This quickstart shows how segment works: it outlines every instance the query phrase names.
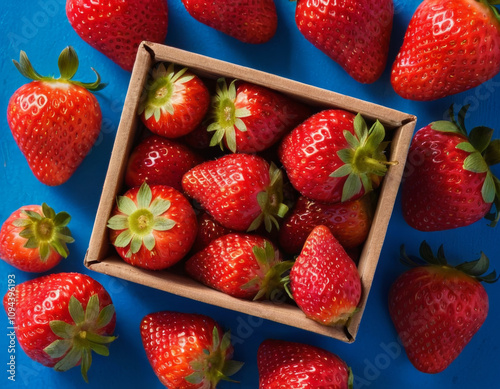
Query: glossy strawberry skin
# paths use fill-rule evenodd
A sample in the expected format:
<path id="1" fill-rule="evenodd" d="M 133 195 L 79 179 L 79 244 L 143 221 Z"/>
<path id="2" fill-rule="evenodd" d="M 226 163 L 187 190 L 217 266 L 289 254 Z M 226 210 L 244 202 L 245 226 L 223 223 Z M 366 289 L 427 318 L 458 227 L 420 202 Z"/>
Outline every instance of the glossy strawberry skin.
<path id="1" fill-rule="evenodd" d="M 106 2 L 89 0 L 68 0 L 66 4 L 66 14 L 71 25 L 80 37 L 91 46 L 105 55 L 124 69 L 128 71 L 132 70 L 139 45 L 143 41 L 163 43 L 167 35 L 168 23 L 168 8 L 166 0 L 111 0 Z"/>
<path id="2" fill-rule="evenodd" d="M 156 135 L 152 135 L 140 142 L 133 150 L 129 158 L 125 176 L 125 182 L 128 187 L 140 186 L 145 180 L 151 185 L 165 185 L 170 186 L 182 192 L 182 178 L 185 173 L 192 168 L 202 162 L 202 158 L 186 146 L 178 142 L 161 137 Z"/>
<path id="3" fill-rule="evenodd" d="M 35 176 L 43 183 L 50 186 L 56 186 L 64 183 L 71 177 L 84 158 L 89 152 L 97 139 L 101 128 L 102 116 L 99 104 L 95 96 L 84 88 L 67 82 L 49 81 L 33 81 L 20 87 L 11 97 L 7 109 L 7 119 L 15 141 L 26 158 L 31 169 Z"/>
<path id="4" fill-rule="evenodd" d="M 347 73 L 357 81 L 364 83 L 373 83 L 380 77 L 384 70 L 386 65 L 392 28 L 394 8 L 392 0 L 383 0 L 378 2 L 346 0 L 339 1 L 309 0 L 298 0 L 295 17 L 297 27 L 306 39 L 344 68 Z"/>
<path id="5" fill-rule="evenodd" d="M 327 227 L 321 225 L 314 228 L 308 237 L 300 254 L 290 272 L 290 286 L 294 300 L 306 316 L 322 324 L 329 325 L 344 322 L 353 314 L 361 298 L 361 286 L 360 277 L 355 264 L 331 233 Z"/>
<path id="6" fill-rule="evenodd" d="M 186 389 L 194 389 L 203 388 L 214 389 L 215 387 L 206 382 L 198 384 L 189 384 L 185 378 L 194 372 L 190 363 L 200 358 L 204 354 L 203 350 L 213 350 L 212 334 L 215 327 L 219 334 L 223 333 L 220 325 L 211 318 L 204 315 L 164 311 L 148 314 L 142 320 L 140 326 L 141 336 L 146 355 L 155 373 L 164 386 L 169 388 Z M 234 348 L 230 347 L 226 350 L 225 358 L 230 360 Z"/>
<path id="7" fill-rule="evenodd" d="M 327 226 L 342 246 L 346 249 L 354 248 L 362 244 L 366 239 L 370 229 L 373 215 L 372 202 L 369 196 L 364 196 L 360 199 L 341 203 L 327 204 L 316 202 L 305 197 L 300 196 L 291 212 L 286 218 L 280 228 L 279 237 L 280 246 L 288 253 L 295 254 L 300 252 L 308 236 L 315 226 L 322 225 Z"/>
<path id="8" fill-rule="evenodd" d="M 455 147 L 468 139 L 460 134 L 455 134 L 433 130 L 431 124 L 416 132 L 409 150 L 404 181 L 402 185 L 402 204 L 403 216 L 410 226 L 422 231 L 440 231 L 469 225 L 483 218 L 491 208 L 491 203 L 484 202 L 481 192 L 486 173 L 475 173 L 464 169 L 463 164 L 469 153 Z"/>
<path id="9" fill-rule="evenodd" d="M 343 130 L 354 133 L 353 122 L 355 116 L 351 113 L 341 110 L 325 110 L 314 115 L 302 123 L 283 139 L 279 151 L 279 155 L 291 183 L 302 195 L 313 200 L 329 203 L 339 202 L 342 197 L 342 190 L 347 177 L 330 177 L 330 174 L 344 164 L 336 152 L 349 146 L 343 134 Z M 361 197 L 364 192 L 363 188 L 356 197 Z"/>
<path id="10" fill-rule="evenodd" d="M 24 247 L 28 240 L 19 235 L 23 228 L 13 225 L 14 221 L 21 218 L 25 218 L 22 211 L 27 210 L 42 214 L 42 207 L 38 205 L 28 205 L 21 208 L 12 213 L 3 224 L 0 230 L 0 258 L 15 267 L 24 271 L 31 272 L 44 272 L 56 266 L 60 262 L 63 257 L 54 250 L 51 250 L 49 257 L 43 262 L 40 258 L 40 254 L 38 248 L 33 249 Z"/>
<path id="11" fill-rule="evenodd" d="M 189 251 L 195 239 L 197 230 L 197 221 L 196 216 L 192 207 L 188 200 L 178 191 L 171 187 L 163 185 L 151 185 L 152 199 L 158 198 L 170 201 L 170 206 L 168 210 L 161 215 L 175 222 L 174 227 L 166 231 L 152 231 L 156 242 L 153 250 L 148 250 L 144 244 L 140 248 L 138 252 L 128 256 L 130 245 L 123 247 L 115 247 L 115 248 L 124 261 L 132 265 L 151 270 L 157 270 L 164 269 L 173 265 L 183 258 Z M 136 203 L 140 187 L 133 187 L 123 195 Z M 110 229 L 110 241 L 114 243 L 123 230 L 116 230 Z M 112 211 L 112 215 L 123 215 L 116 205 Z"/>
<path id="12" fill-rule="evenodd" d="M 259 389 L 302 389 L 313 388 L 336 389 L 348 389 L 350 372 L 346 363 L 334 354 L 326 350 L 311 345 L 279 340 L 267 339 L 258 347 L 257 360 L 259 375 Z"/>
<path id="13" fill-rule="evenodd" d="M 245 299 L 253 299 L 260 289 L 262 283 L 256 283 L 251 287 L 244 287 L 247 283 L 256 277 L 263 278 L 266 273 L 259 264 L 252 250 L 254 246 L 264 248 L 266 239 L 259 236 L 239 233 L 231 233 L 220 237 L 211 242 L 207 247 L 187 260 L 185 267 L 188 274 L 195 279 L 210 287 L 223 292 L 233 297 Z"/>
<path id="14" fill-rule="evenodd" d="M 473 88 L 493 77 L 500 71 L 500 23 L 495 17 L 491 8 L 487 5 L 475 0 L 424 0 L 414 13 L 405 35 L 404 41 L 392 68 L 391 83 L 395 91 L 404 98 L 413 100 L 426 101 L 438 99 Z"/>
<path id="15" fill-rule="evenodd" d="M 268 163 L 263 159 L 254 155 L 246 154 L 230 154 L 213 161 L 207 161 L 193 168 L 184 175 L 182 183 L 184 191 L 189 197 L 193 198 L 220 223 L 227 228 L 245 232 L 262 211 L 257 199 L 258 193 L 264 191 L 270 182 L 269 169 Z"/>
<path id="16" fill-rule="evenodd" d="M 249 83 L 241 82 L 237 88 L 237 94 L 235 104 L 235 109 L 247 109 L 251 115 L 242 119 L 248 129 L 245 131 L 236 130 L 236 140 L 237 152 L 250 153 L 258 152 L 267 149 L 273 145 L 294 128 L 311 115 L 311 111 L 308 107 L 293 100 L 285 96 L 264 87 Z"/>
<path id="17" fill-rule="evenodd" d="M 49 323 L 54 320 L 60 320 L 72 324 L 73 320 L 69 313 L 68 307 L 71 296 L 75 296 L 82 304 L 85 310 L 88 300 L 92 295 L 98 294 L 100 310 L 112 303 L 111 298 L 102 285 L 87 275 L 76 273 L 61 273 L 47 275 L 18 284 L 15 288 L 14 297 L 8 291 L 3 300 L 4 309 L 8 312 L 13 303 L 11 299 L 15 298 L 15 331 L 17 340 L 24 351 L 33 360 L 49 367 L 54 367 L 62 357 L 55 359 L 51 358 L 43 349 L 59 338 L 51 329 Z M 109 336 L 113 333 L 116 322 L 116 315 L 113 315 L 112 320 L 99 331 L 99 335 Z"/>
<path id="18" fill-rule="evenodd" d="M 277 27 L 277 17 L 276 8 L 273 0 L 237 0 L 230 2 L 223 0 L 217 0 L 208 2 L 205 0 L 182 0 L 186 9 L 193 18 L 204 24 L 246 43 L 259 44 L 269 41 L 275 34 Z"/>
<path id="19" fill-rule="evenodd" d="M 427 266 L 412 269 L 402 274 L 392 285 L 389 296 L 389 311 L 394 324 L 404 346 L 409 359 L 418 370 L 428 373 L 437 373 L 443 370 L 457 357 L 481 326 L 486 318 L 489 306 L 488 297 L 482 285 L 476 280 L 455 269 L 438 266 Z"/>
<path id="20" fill-rule="evenodd" d="M 198 230 L 196 238 L 194 243 L 192 247 L 192 252 L 196 253 L 202 250 L 210 244 L 214 240 L 233 231 L 223 226 L 214 219 L 208 212 L 202 211 L 197 215 L 198 223 Z"/>

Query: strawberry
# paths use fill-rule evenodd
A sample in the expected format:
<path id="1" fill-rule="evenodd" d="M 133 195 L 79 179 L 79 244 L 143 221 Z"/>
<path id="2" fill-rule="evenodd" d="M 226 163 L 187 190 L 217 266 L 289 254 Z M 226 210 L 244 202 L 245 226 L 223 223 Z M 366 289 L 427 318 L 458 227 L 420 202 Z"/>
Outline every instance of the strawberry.
<path id="1" fill-rule="evenodd" d="M 360 277 L 355 264 L 326 226 L 321 225 L 314 228 L 308 237 L 301 252 L 291 270 L 289 278 L 291 295 L 299 307 L 305 314 L 309 318 L 325 325 L 344 324 L 355 311 L 361 297 L 361 286 Z"/>
<path id="2" fill-rule="evenodd" d="M 228 87 L 226 79 L 220 79 L 217 84 L 216 94 L 212 101 L 211 118 L 212 123 L 207 127 L 207 131 L 214 132 L 210 145 L 220 144 L 223 148 L 223 143 L 233 152 L 251 153 L 261 151 L 273 145 L 285 135 L 309 116 L 311 112 L 307 107 L 285 96 L 264 87 L 250 83 L 232 81 Z"/>
<path id="3" fill-rule="evenodd" d="M 210 103 L 210 95 L 208 89 L 200 78 L 186 68 L 176 71 L 174 65 L 170 63 L 167 69 L 164 63 L 161 63 L 153 69 L 152 74 L 144 89 L 138 111 L 145 126 L 154 133 L 169 138 L 178 138 L 194 130 L 200 123 L 208 110 Z"/>
<path id="4" fill-rule="evenodd" d="M 125 182 L 128 187 L 140 186 L 145 180 L 150 185 L 165 185 L 170 186 L 182 192 L 182 177 L 188 170 L 202 162 L 202 158 L 186 146 L 178 142 L 161 137 L 157 135 L 152 135 L 141 141 L 134 149 L 130 155 L 125 174 Z"/>
<path id="5" fill-rule="evenodd" d="M 402 46 L 392 67 L 391 83 L 395 91 L 404 98 L 421 101 L 435 100 L 471 89 L 492 78 L 500 72 L 500 17 L 497 9 L 493 6 L 495 2 L 491 0 L 424 0 L 414 13 L 407 28 Z"/>
<path id="6" fill-rule="evenodd" d="M 108 293 L 102 285 L 87 275 L 76 273 L 60 273 L 47 275 L 21 283 L 8 291 L 3 300 L 4 307 L 10 319 L 10 324 L 14 326 L 17 341 L 26 354 L 35 361 L 59 371 L 65 371 L 80 364 L 83 378 L 88 382 L 87 374 L 92 361 L 92 351 L 105 356 L 109 355 L 107 345 L 115 339 L 112 335 L 115 328 L 116 318 L 114 307 Z"/>
<path id="7" fill-rule="evenodd" d="M 486 216 L 496 224 L 500 207 L 500 180 L 492 174 L 489 166 L 500 162 L 500 140 L 491 140 L 493 130 L 486 127 L 477 127 L 471 130 L 468 136 L 465 128 L 464 121 L 468 106 L 463 106 L 458 115 L 458 120 L 454 119 L 453 105 L 450 109 L 450 121 L 436 121 L 417 131 L 410 146 L 404 181 L 402 185 L 402 204 L 403 216 L 410 226 L 422 231 L 438 231 L 467 226 Z M 496 203 L 496 212 L 487 213 L 492 209 L 492 203 Z"/>
<path id="8" fill-rule="evenodd" d="M 292 254 L 296 254 L 300 252 L 308 236 L 315 226 L 324 225 L 329 228 L 332 233 L 342 246 L 346 249 L 354 248 L 362 244 L 367 238 L 371 225 L 373 213 L 372 199 L 370 194 L 359 199 L 342 203 L 326 204 L 314 201 L 301 196 L 294 207 L 281 226 L 279 234 L 279 242 L 284 251 Z"/>
<path id="9" fill-rule="evenodd" d="M 196 253 L 202 250 L 210 244 L 214 240 L 233 231 L 223 226 L 219 223 L 208 213 L 202 210 L 197 216 L 198 224 L 198 230 L 196 238 L 194 243 L 192 247 L 192 252 Z"/>
<path id="10" fill-rule="evenodd" d="M 242 363 L 231 360 L 233 352 L 229 332 L 223 333 L 220 325 L 210 317 L 204 315 L 165 311 L 147 314 L 141 321 L 140 330 L 143 345 L 148 359 L 155 373 L 163 385 L 169 388 L 182 389 L 196 389 L 200 388 L 215 389 L 217 384 L 221 380 L 231 380 L 227 377 L 237 372 L 241 368 Z"/>
<path id="11" fill-rule="evenodd" d="M 258 346 L 257 361 L 259 376 L 259 389 L 305 389 L 310 388 L 333 389 L 352 389 L 354 380 L 352 372 L 345 362 L 336 355 L 324 349 L 307 344 L 273 339 L 267 339 Z"/>
<path id="12" fill-rule="evenodd" d="M 0 230 L 0 258 L 18 269 L 29 272 L 43 272 L 52 268 L 69 255 L 67 244 L 75 242 L 67 225 L 71 219 L 70 215 L 64 211 L 56 214 L 52 208 L 44 203 L 40 205 L 30 205 L 24 206 L 13 212 L 3 224 Z"/>
<path id="13" fill-rule="evenodd" d="M 128 72 L 132 70 L 139 45 L 142 41 L 150 41 L 162 44 L 166 37 L 168 26 L 168 11 L 167 0 L 109 0 L 105 2 L 90 0 L 67 0 L 66 5 L 66 14 L 71 25 L 78 35 L 88 44 L 108 57 Z"/>
<path id="14" fill-rule="evenodd" d="M 223 0 L 215 0 L 208 2 L 205 0 L 181 0 L 190 15 L 198 21 L 245 43 L 258 44 L 264 43 L 270 40 L 275 34 L 277 27 L 277 17 L 276 8 L 273 0 L 234 0 L 230 2 Z"/>
<path id="15" fill-rule="evenodd" d="M 392 0 L 380 0 L 375 3 L 367 0 L 359 1 L 350 0 L 342 1 L 318 0 L 297 0 L 295 19 L 298 29 L 306 39 L 340 65 L 352 78 L 362 83 L 373 83 L 380 77 L 386 67 L 393 21 L 394 8 Z"/>
<path id="16" fill-rule="evenodd" d="M 354 200 L 371 191 L 385 174 L 387 170 L 387 166 L 396 162 L 387 162 L 384 150 L 387 146 L 387 142 L 383 142 L 385 131 L 383 125 L 377 121 L 369 130 L 361 114 L 356 115 L 343 110 L 328 109 L 315 114 L 297 127 L 283 139 L 279 151 L 279 156 L 292 185 L 304 196 L 314 200 L 329 203 L 343 201 Z"/>
<path id="17" fill-rule="evenodd" d="M 280 255 L 271 242 L 260 236 L 240 233 L 230 233 L 214 240 L 204 249 L 187 260 L 185 267 L 187 273 L 193 278 L 212 288 L 216 289 L 237 298 L 258 300 L 262 298 L 269 300 L 278 292 L 283 289 L 282 274 L 291 268 L 293 261 L 282 262 Z"/>
<path id="18" fill-rule="evenodd" d="M 35 71 L 25 53 L 21 51 L 19 62 L 13 62 L 22 75 L 33 80 L 17 89 L 10 99 L 7 110 L 7 120 L 14 138 L 34 174 L 42 183 L 52 186 L 60 185 L 69 179 L 88 153 L 96 141 L 100 131 L 102 116 L 98 101 L 90 91 L 98 91 L 104 87 L 96 71 L 97 79 L 94 83 L 84 83 L 72 80 L 78 68 L 78 56 L 72 47 L 65 47 L 59 58 L 60 78 L 44 77 Z"/>
<path id="19" fill-rule="evenodd" d="M 255 155 L 237 153 L 226 155 L 218 159 L 205 162 L 193 168 L 184 175 L 182 183 L 184 191 L 189 197 L 193 198 L 223 226 L 237 231 L 256 230 L 263 221 L 266 228 L 269 232 L 274 224 L 278 228 L 277 216 L 283 217 L 289 208 L 283 204 L 282 186 L 283 180 L 281 171 L 272 164 L 271 166 L 262 158 Z"/>
<path id="20" fill-rule="evenodd" d="M 195 239 L 197 230 L 197 222 L 195 213 L 189 201 L 178 191 L 171 187 L 162 185 L 154 185 L 150 187 L 146 182 L 139 187 L 135 187 L 127 191 L 123 196 L 119 196 L 108 223 L 110 231 L 110 240 L 123 260 L 132 265 L 151 270 L 160 270 L 174 265 L 188 253 Z"/>
<path id="21" fill-rule="evenodd" d="M 430 246 L 424 241 L 420 248 L 421 259 L 407 257 L 403 245 L 401 249 L 401 258 L 403 262 L 413 267 L 398 277 L 391 287 L 389 295 L 389 312 L 410 361 L 419 370 L 426 373 L 437 373 L 443 371 L 455 360 L 482 325 L 487 317 L 489 305 L 487 293 L 479 281 L 493 282 L 497 280 L 495 272 L 483 276 L 489 266 L 489 259 L 482 253 L 479 259 L 456 266 L 448 265 L 442 245 L 435 257 Z"/>

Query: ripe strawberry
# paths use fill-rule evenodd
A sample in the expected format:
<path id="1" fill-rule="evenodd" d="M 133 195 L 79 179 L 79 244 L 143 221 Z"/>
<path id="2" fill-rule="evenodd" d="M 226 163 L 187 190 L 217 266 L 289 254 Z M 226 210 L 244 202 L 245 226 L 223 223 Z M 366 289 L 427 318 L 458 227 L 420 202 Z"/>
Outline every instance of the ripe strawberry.
<path id="1" fill-rule="evenodd" d="M 402 261 L 414 267 L 399 276 L 390 289 L 389 298 L 389 312 L 410 361 L 419 370 L 426 373 L 438 373 L 447 368 L 457 357 L 482 325 L 487 316 L 489 307 L 488 296 L 480 281 L 493 282 L 497 280 L 495 272 L 483 276 L 489 266 L 489 259 L 482 253 L 480 259 L 453 267 L 447 263 L 442 245 L 435 257 L 430 246 L 424 241 L 419 249 L 423 261 L 408 257 L 402 245 L 401 252 Z"/>
<path id="2" fill-rule="evenodd" d="M 289 207 L 283 204 L 282 184 L 283 180 L 281 171 L 273 165 L 269 166 L 265 160 L 255 155 L 245 154 L 229 154 L 215 160 L 205 162 L 193 168 L 184 175 L 182 183 L 184 191 L 188 196 L 193 198 L 220 223 L 227 228 L 239 231 L 249 231 L 256 230 L 263 221 L 267 230 L 271 231 L 273 223 L 278 228 L 276 216 L 283 217 Z"/>
<path id="3" fill-rule="evenodd" d="M 14 327 L 17 341 L 27 355 L 35 361 L 59 371 L 65 371 L 80 364 L 83 378 L 88 382 L 87 374 L 92 361 L 92 351 L 105 356 L 109 355 L 107 345 L 116 338 L 111 335 L 115 329 L 116 317 L 114 307 L 108 293 L 102 285 L 87 275 L 76 273 L 60 273 L 43 276 L 17 285 L 14 290 L 9 290 L 3 300 L 4 307 Z"/>
<path id="4" fill-rule="evenodd" d="M 291 183 L 302 195 L 313 200 L 329 203 L 343 201 L 354 200 L 371 191 L 385 174 L 387 170 L 387 165 L 395 163 L 386 161 L 384 150 L 387 146 L 387 142 L 383 142 L 385 131 L 383 125 L 378 121 L 369 129 L 360 114 L 356 115 L 346 111 L 329 109 L 315 114 L 300 125 L 284 138 L 279 149 L 279 155 Z"/>
<path id="5" fill-rule="evenodd" d="M 299 307 L 309 318 L 325 325 L 332 325 L 346 322 L 355 311 L 361 297 L 361 284 L 359 274 L 355 264 L 326 226 L 321 225 L 314 228 L 308 237 L 301 252 L 292 268 L 290 275 L 290 287 L 292 296 Z"/>
<path id="6" fill-rule="evenodd" d="M 437 231 L 456 228 L 472 224 L 487 215 L 496 225 L 500 201 L 500 180 L 494 176 L 489 168 L 490 165 L 500 162 L 500 140 L 491 140 L 493 130 L 485 127 L 475 127 L 467 137 L 464 120 L 468 106 L 464 106 L 458 114 L 458 121 L 454 119 L 453 107 L 449 108 L 451 121 L 435 121 L 416 132 L 409 150 L 405 179 L 402 185 L 402 202 L 403 216 L 410 226 L 422 231 Z M 486 215 L 495 201 L 497 212 Z"/>
<path id="7" fill-rule="evenodd" d="M 413 100 L 426 101 L 438 99 L 474 88 L 499 73 L 500 69 L 500 17 L 491 0 L 424 0 L 416 10 L 407 29 L 402 46 L 392 67 L 391 83 L 395 91 L 404 98 Z"/>
<path id="8" fill-rule="evenodd" d="M 69 179 L 93 146 L 100 132 L 102 116 L 98 101 L 90 91 L 98 91 L 104 87 L 96 71 L 97 79 L 94 83 L 83 83 L 72 80 L 78 68 L 78 56 L 72 47 L 67 47 L 62 52 L 59 59 L 60 78 L 43 77 L 34 70 L 25 53 L 21 51 L 19 62 L 13 61 L 22 75 L 34 81 L 20 87 L 11 97 L 7 108 L 7 120 L 14 138 L 35 176 L 44 184 L 54 186 L 62 184 Z"/>
<path id="9" fill-rule="evenodd" d="M 394 8 L 392 0 L 380 0 L 375 3 L 367 0 L 362 1 L 298 0 L 295 17 L 297 27 L 306 39 L 340 65 L 354 79 L 362 83 L 373 83 L 380 77 L 386 67 L 393 21 Z"/>
<path id="10" fill-rule="evenodd" d="M 144 89 L 138 111 L 145 126 L 154 133 L 169 138 L 178 138 L 194 130 L 200 123 L 208 110 L 210 103 L 210 93 L 201 79 L 186 68 L 176 71 L 173 63 L 166 68 L 163 62 L 152 70 L 152 75 Z"/>
<path id="11" fill-rule="evenodd" d="M 150 187 L 146 182 L 139 187 L 135 187 L 127 191 L 123 196 L 119 196 L 108 223 L 111 242 L 115 247 L 119 255 L 129 264 L 151 270 L 160 270 L 171 266 L 176 263 L 188 253 L 195 239 L 197 230 L 197 222 L 195 213 L 188 200 L 179 192 L 172 187 L 160 185 L 154 185 Z"/>
<path id="12" fill-rule="evenodd" d="M 259 389 L 276 389 L 280 388 L 293 389 L 319 388 L 324 389 L 352 389 L 354 380 L 352 372 L 345 362 L 336 355 L 324 349 L 307 344 L 273 339 L 267 339 L 260 344 L 257 355 L 257 362 L 259 374 Z"/>
<path id="13" fill-rule="evenodd" d="M 275 293 L 283 289 L 282 274 L 291 268 L 293 261 L 282 262 L 280 255 L 271 242 L 260 236 L 240 233 L 230 233 L 214 240 L 204 249 L 187 260 L 185 268 L 190 276 L 208 286 L 223 292 L 233 297 L 257 300 L 264 298 L 268 300 L 272 298 Z"/>
<path id="14" fill-rule="evenodd" d="M 194 243 L 192 247 L 192 252 L 196 253 L 202 250 L 210 244 L 214 240 L 233 231 L 223 226 L 219 223 L 208 213 L 202 210 L 197 216 L 198 224 L 198 230 L 196 238 Z"/>
<path id="15" fill-rule="evenodd" d="M 67 225 L 71 219 L 70 215 L 65 212 L 56 213 L 46 203 L 40 205 L 30 205 L 24 206 L 13 212 L 3 224 L 0 230 L 0 258 L 18 269 L 29 272 L 43 272 L 52 268 L 69 255 L 67 244 L 75 242 Z"/>
<path id="16" fill-rule="evenodd" d="M 128 72 L 132 70 L 139 44 L 143 41 L 162 43 L 166 39 L 168 24 L 168 11 L 167 0 L 109 0 L 105 2 L 90 0 L 67 0 L 66 5 L 66 14 L 72 27 L 85 42 L 108 57 Z"/>
<path id="17" fill-rule="evenodd" d="M 342 203 L 326 204 L 314 201 L 301 196 L 292 211 L 286 218 L 281 226 L 279 234 L 279 242 L 284 251 L 288 253 L 295 254 L 300 252 L 308 236 L 315 226 L 322 225 L 328 227 L 334 236 L 345 249 L 350 249 L 361 245 L 366 239 L 370 229 L 372 220 L 373 212 L 372 200 L 371 196 L 367 195 L 359 199 Z"/>
<path id="18" fill-rule="evenodd" d="M 220 79 L 217 85 L 216 95 L 213 99 L 211 112 L 211 122 L 206 131 L 215 132 L 211 140 L 210 146 L 224 143 L 232 152 L 251 153 L 261 151 L 273 145 L 285 135 L 309 116 L 311 112 L 306 106 L 267 88 L 249 83 L 232 81 L 228 87 L 226 79 Z"/>
<path id="19" fill-rule="evenodd" d="M 186 9 L 193 18 L 202 23 L 208 26 L 224 33 L 245 43 L 258 44 L 268 42 L 274 35 L 277 28 L 277 15 L 275 5 L 273 0 L 234 0 L 230 2 L 223 0 L 216 0 L 209 2 L 202 0 L 182 0 Z"/>
<path id="20" fill-rule="evenodd" d="M 125 182 L 128 187 L 140 186 L 143 182 L 147 181 L 149 185 L 165 185 L 170 186 L 179 191 L 182 191 L 182 176 L 189 170 L 202 162 L 202 158 L 186 146 L 182 144 L 156 135 L 153 135 L 146 138 L 135 147 L 130 156 L 125 174 Z"/>
<path id="21" fill-rule="evenodd" d="M 226 332 L 221 338 L 222 330 L 219 324 L 209 317 L 204 315 L 164 311 L 148 314 L 142 320 L 140 326 L 141 337 L 146 354 L 155 373 L 163 385 L 169 388 L 182 389 L 196 389 L 200 388 L 215 389 L 217 384 L 221 380 L 229 380 L 228 376 L 237 372 L 243 364 L 232 360 L 233 348 L 230 341 L 230 333 Z"/>

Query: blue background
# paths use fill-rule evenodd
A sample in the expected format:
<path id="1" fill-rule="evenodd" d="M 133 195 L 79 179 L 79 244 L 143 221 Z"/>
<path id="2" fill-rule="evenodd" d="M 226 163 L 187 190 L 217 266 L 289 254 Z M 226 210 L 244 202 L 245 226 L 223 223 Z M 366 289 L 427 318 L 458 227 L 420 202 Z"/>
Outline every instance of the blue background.
<path id="1" fill-rule="evenodd" d="M 499 228 L 491 229 L 484 220 L 467 227 L 439 233 L 423 233 L 413 230 L 402 220 L 400 198 L 396 203 L 371 292 L 356 342 L 350 345 L 318 335 L 193 301 L 89 271 L 83 267 L 83 263 L 130 75 L 80 39 L 67 21 L 63 0 L 19 1 L 3 0 L 0 16 L 1 62 L 0 183 L 0 221 L 4 220 L 15 210 L 24 205 L 46 202 L 58 211 L 65 210 L 73 216 L 70 226 L 76 242 L 70 246 L 70 256 L 55 268 L 53 272 L 74 271 L 87 273 L 102 283 L 112 296 L 118 315 L 116 333 L 120 336 L 110 347 L 111 357 L 96 356 L 89 374 L 90 386 L 84 383 L 77 368 L 61 374 L 31 361 L 17 345 L 16 352 L 16 382 L 7 380 L 8 344 L 7 316 L 0 313 L 0 388 L 22 388 L 42 385 L 46 388 L 162 387 L 149 365 L 140 341 L 139 322 L 145 314 L 163 309 L 208 314 L 231 330 L 235 339 L 235 358 L 246 362 L 244 367 L 235 377 L 241 384 L 221 383 L 220 388 L 258 388 L 256 356 L 258 345 L 268 337 L 305 342 L 325 348 L 341 356 L 354 370 L 356 388 L 434 388 L 497 387 L 500 358 L 499 305 L 500 285 L 484 285 L 490 297 L 490 312 L 486 322 L 455 362 L 445 371 L 437 375 L 426 375 L 413 368 L 400 346 L 387 310 L 387 296 L 390 285 L 405 268 L 398 261 L 399 246 L 404 242 L 409 253 L 416 253 L 420 242 L 425 239 L 436 249 L 443 242 L 450 259 L 457 262 L 476 259 L 482 249 L 490 258 L 493 268 L 500 270 L 498 244 Z M 278 31 L 270 42 L 257 46 L 247 45 L 203 25 L 191 18 L 179 0 L 169 0 L 169 31 L 165 44 L 254 68 L 414 114 L 418 117 L 417 129 L 433 121 L 443 119 L 451 103 L 471 105 L 466 123 L 470 129 L 478 124 L 496 128 L 495 137 L 500 137 L 500 130 L 497 118 L 500 99 L 500 75 L 471 91 L 429 103 L 407 101 L 396 95 L 390 84 L 390 67 L 402 42 L 405 30 L 419 0 L 395 0 L 394 26 L 387 69 L 379 81 L 370 85 L 362 85 L 353 80 L 335 63 L 305 40 L 297 30 L 294 20 L 295 3 L 284 0 L 276 0 L 279 22 Z M 74 46 L 81 59 L 77 79 L 93 80 L 92 66 L 97 69 L 108 86 L 97 95 L 103 114 L 102 134 L 72 179 L 58 187 L 43 186 L 32 174 L 24 157 L 16 146 L 6 121 L 8 98 L 26 81 L 14 68 L 11 59 L 18 59 L 20 50 L 25 50 L 40 74 L 58 74 L 57 57 L 66 44 Z M 6 292 L 8 274 L 14 274 L 17 283 L 36 277 L 18 270 L 0 261 L 0 294 Z M 494 171 L 498 176 L 500 172 L 497 166 Z"/>

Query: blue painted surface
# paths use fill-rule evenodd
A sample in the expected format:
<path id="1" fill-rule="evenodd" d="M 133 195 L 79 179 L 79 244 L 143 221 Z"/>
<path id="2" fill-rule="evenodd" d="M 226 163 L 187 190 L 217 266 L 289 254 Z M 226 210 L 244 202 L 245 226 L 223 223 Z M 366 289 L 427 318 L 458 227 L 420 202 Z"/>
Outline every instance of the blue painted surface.
<path id="1" fill-rule="evenodd" d="M 468 227 L 439 233 L 423 233 L 415 231 L 404 222 L 398 198 L 357 340 L 350 345 L 318 335 L 179 297 L 85 270 L 83 263 L 130 75 L 81 40 L 66 20 L 63 0 L 18 1 L 4 0 L 0 17 L 1 56 L 0 67 L 1 90 L 0 159 L 0 221 L 4 220 L 16 209 L 24 205 L 47 202 L 58 211 L 65 210 L 73 216 L 70 227 L 76 240 L 70 247 L 71 255 L 55 268 L 54 272 L 77 271 L 89 274 L 103 284 L 111 294 L 118 314 L 117 332 L 119 339 L 110 347 L 111 357 L 96 356 L 89 375 L 90 385 L 84 383 L 77 368 L 60 374 L 33 362 L 16 346 L 15 382 L 8 381 L 9 333 L 6 315 L 0 313 L 0 387 L 8 389 L 42 386 L 46 388 L 162 387 L 150 368 L 141 344 L 138 327 L 141 319 L 147 313 L 164 309 L 209 314 L 236 335 L 235 358 L 246 362 L 244 367 L 235 377 L 241 384 L 221 383 L 220 388 L 258 388 L 256 354 L 259 344 L 268 337 L 300 341 L 323 347 L 341 356 L 354 369 L 356 388 L 439 388 L 498 387 L 500 333 L 498 327 L 500 316 L 500 285 L 485 285 L 490 298 L 490 313 L 484 325 L 454 363 L 445 371 L 437 375 L 426 375 L 415 370 L 400 347 L 387 311 L 387 296 L 390 285 L 405 268 L 398 261 L 399 246 L 404 243 L 410 253 L 416 253 L 420 242 L 425 239 L 435 248 L 443 242 L 451 260 L 469 260 L 477 258 L 482 250 L 491 258 L 492 266 L 500 270 L 499 229 L 489 228 L 485 220 Z M 371 85 L 362 85 L 353 80 L 336 64 L 306 41 L 294 25 L 294 2 L 276 0 L 280 25 L 275 37 L 268 43 L 258 46 L 244 44 L 200 24 L 190 17 L 179 0 L 169 0 L 169 31 L 165 44 L 254 68 L 394 108 L 418 116 L 417 128 L 444 117 L 450 104 L 471 104 L 467 121 L 468 127 L 484 125 L 496 128 L 495 137 L 500 137 L 500 127 L 497 120 L 500 97 L 500 75 L 473 90 L 434 102 L 424 103 L 407 101 L 396 95 L 389 84 L 390 66 L 402 42 L 405 30 L 419 0 L 396 0 L 394 25 L 388 67 L 380 80 Z M 59 187 L 45 187 L 31 173 L 8 128 L 5 114 L 9 96 L 26 81 L 14 68 L 10 59 L 19 58 L 19 50 L 25 50 L 41 74 L 57 74 L 57 56 L 66 45 L 74 46 L 80 57 L 79 78 L 92 80 L 91 65 L 97 69 L 108 86 L 97 96 L 103 112 L 103 128 L 96 145 L 71 179 Z M 8 275 L 13 273 L 17 284 L 34 277 L 0 262 L 0 295 L 6 291 Z M 493 172 L 500 174 L 497 166 Z"/>

